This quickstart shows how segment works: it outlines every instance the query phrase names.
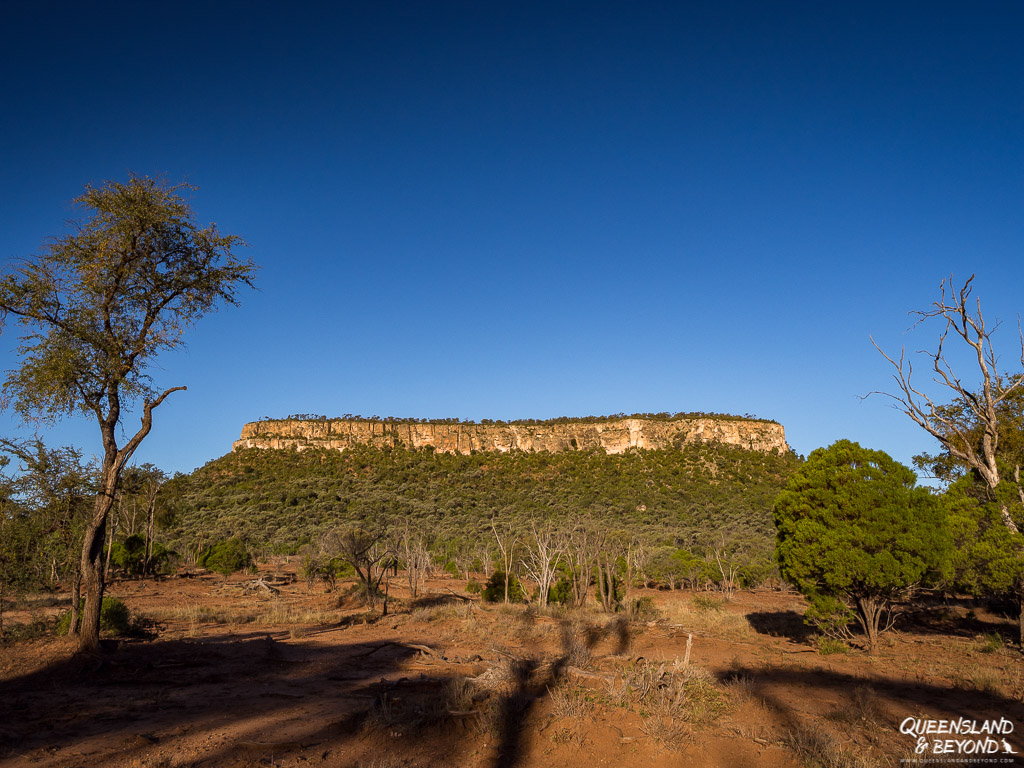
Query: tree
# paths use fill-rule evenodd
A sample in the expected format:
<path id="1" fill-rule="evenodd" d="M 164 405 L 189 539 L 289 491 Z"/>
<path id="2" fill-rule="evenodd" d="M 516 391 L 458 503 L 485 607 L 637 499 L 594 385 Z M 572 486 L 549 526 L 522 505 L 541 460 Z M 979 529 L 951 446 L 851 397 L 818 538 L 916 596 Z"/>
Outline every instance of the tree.
<path id="1" fill-rule="evenodd" d="M 102 440 L 100 483 L 82 545 L 81 568 L 85 601 L 79 649 L 92 652 L 99 649 L 99 620 L 104 584 L 102 554 L 108 516 L 116 498 L 122 470 L 152 428 L 153 411 L 172 393 L 186 388 L 180 385 L 159 391 L 146 373 L 158 353 L 182 346 L 185 329 L 222 303 L 235 305 L 237 290 L 251 284 L 255 269 L 251 261 L 239 259 L 233 251 L 244 243 L 236 236 L 220 234 L 215 225 L 197 227 L 190 205 L 180 194 L 195 188 L 132 175 L 126 184 L 110 181 L 99 187 L 89 186 L 75 202 L 88 216 L 74 224 L 72 233 L 53 239 L 41 253 L 18 263 L 0 279 L 0 322 L 15 320 L 25 330 L 18 348 L 22 365 L 7 373 L 0 404 L 13 408 L 26 421 L 50 422 L 80 413 L 96 419 Z M 129 407 L 142 401 L 141 427 L 121 446 L 118 430 Z"/>
<path id="2" fill-rule="evenodd" d="M 1024 517 L 1024 487 L 1020 480 L 1020 437 L 1000 427 L 1007 416 L 1020 415 L 1020 396 L 1024 389 L 1024 373 L 1000 373 L 992 337 L 1000 323 L 986 324 L 979 299 L 971 301 L 973 274 L 959 290 L 955 289 L 952 276 L 940 283 L 940 299 L 928 310 L 916 311 L 917 325 L 935 319 L 942 327 L 935 352 L 924 352 L 930 359 L 934 382 L 952 396 L 952 403 L 938 403 L 912 380 L 913 366 L 902 351 L 897 361 L 875 346 L 894 368 L 898 393 L 880 393 L 892 398 L 909 417 L 939 442 L 945 454 L 932 463 L 949 472 L 946 479 L 954 477 L 956 464 L 970 473 L 985 490 L 989 500 L 998 504 L 1002 524 L 1010 534 L 1013 549 L 1020 550 Z M 954 370 L 947 353 L 946 342 L 951 335 L 966 344 L 981 386 L 965 382 L 965 377 Z M 1019 641 L 1024 646 L 1024 582 L 1023 578 L 1015 585 L 1019 603 Z M 1020 334 L 1020 364 L 1024 368 L 1024 334 Z"/>
<path id="3" fill-rule="evenodd" d="M 502 559 L 502 572 L 506 575 L 503 583 L 504 587 L 504 602 L 508 603 L 510 599 L 510 588 L 514 578 L 513 567 L 516 561 L 517 550 L 521 541 L 521 537 L 514 527 L 511 521 L 504 521 L 500 527 L 492 516 L 490 525 Z"/>
<path id="4" fill-rule="evenodd" d="M 418 596 L 420 587 L 427 576 L 432 563 L 427 537 L 420 528 L 406 521 L 397 533 L 397 543 L 399 551 L 404 559 L 410 592 L 410 597 L 414 599 Z"/>
<path id="5" fill-rule="evenodd" d="M 847 635 L 849 623 L 855 616 L 867 638 L 869 650 L 874 650 L 879 634 L 892 626 L 894 603 L 930 577 L 940 574 L 947 560 L 950 540 L 941 503 L 927 489 L 915 487 L 915 474 L 883 452 L 865 449 L 853 442 L 842 439 L 831 446 L 813 451 L 804 465 L 792 477 L 774 503 L 780 573 L 811 601 L 808 618 L 824 629 Z"/>
<path id="6" fill-rule="evenodd" d="M 17 474 L 0 480 L 4 498 L 3 509 L 0 513 L 0 593 L 6 585 L 19 585 L 26 588 L 53 588 L 58 582 L 71 578 L 72 586 L 71 632 L 77 633 L 77 610 L 80 582 L 78 566 L 81 539 L 87 518 L 89 502 L 95 492 L 96 466 L 82 463 L 81 452 L 71 447 L 49 448 L 38 438 L 30 440 L 0 439 L 0 452 L 4 453 L 2 467 L 12 458 L 17 459 Z"/>
<path id="7" fill-rule="evenodd" d="M 1011 594 L 1024 578 L 1024 537 L 1014 534 L 1002 523 L 1000 504 L 986 500 L 970 477 L 964 477 L 952 484 L 944 495 L 953 543 L 951 562 L 951 577 L 954 588 L 975 595 Z"/>
<path id="8" fill-rule="evenodd" d="M 244 541 L 238 538 L 232 538 L 213 545 L 204 550 L 197 559 L 197 565 L 221 574 L 226 577 L 236 572 L 253 566 L 253 559 L 251 551 Z"/>
<path id="9" fill-rule="evenodd" d="M 142 560 L 130 570 L 144 576 L 150 572 L 150 562 L 153 557 L 154 541 L 160 490 L 167 479 L 166 473 L 150 463 L 125 467 L 120 480 L 116 506 L 117 514 L 114 518 L 114 528 L 120 528 L 125 534 L 126 539 L 135 537 L 143 543 Z M 145 524 L 144 534 L 139 530 Z M 111 536 L 112 543 L 115 537 Z"/>
<path id="10" fill-rule="evenodd" d="M 566 578 L 571 587 L 573 607 L 582 608 L 585 604 L 589 590 L 594 581 L 593 575 L 606 541 L 607 533 L 596 524 L 591 521 L 580 519 L 571 524 L 567 531 L 564 547 L 564 565 Z"/>
<path id="11" fill-rule="evenodd" d="M 388 539 L 387 532 L 383 527 L 371 530 L 356 526 L 352 526 L 341 530 L 335 529 L 330 531 L 323 537 L 322 549 L 331 554 L 335 554 L 352 566 L 360 582 L 370 608 L 374 609 L 380 594 L 380 585 L 385 578 L 389 569 L 393 569 L 397 563 L 394 550 Z M 383 611 L 387 615 L 387 595 L 385 591 Z"/>
<path id="12" fill-rule="evenodd" d="M 559 564 L 564 554 L 562 549 L 564 544 L 559 533 L 552 524 L 540 524 L 535 520 L 530 523 L 529 537 L 525 543 L 526 552 L 521 561 L 523 567 L 527 574 L 537 585 L 537 605 L 541 608 L 548 606 L 549 594 L 556 579 Z"/>

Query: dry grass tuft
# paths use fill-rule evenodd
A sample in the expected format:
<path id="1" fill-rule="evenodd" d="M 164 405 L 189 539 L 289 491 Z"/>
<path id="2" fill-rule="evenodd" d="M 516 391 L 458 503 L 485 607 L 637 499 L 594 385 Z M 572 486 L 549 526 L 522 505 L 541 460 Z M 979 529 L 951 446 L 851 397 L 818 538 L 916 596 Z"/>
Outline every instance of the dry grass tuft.
<path id="1" fill-rule="evenodd" d="M 803 764 L 811 768 L 876 768 L 878 763 L 866 755 L 847 749 L 833 733 L 818 725 L 800 726 L 788 733 L 786 740 L 787 746 L 794 751 Z"/>
<path id="2" fill-rule="evenodd" d="M 1005 646 L 1004 641 L 1001 635 L 995 632 L 991 632 L 978 637 L 975 641 L 976 647 L 979 652 L 986 654 L 996 653 L 1002 651 Z"/>
<path id="3" fill-rule="evenodd" d="M 608 692 L 611 703 L 637 711 L 643 720 L 641 731 L 666 748 L 677 750 L 693 737 L 694 728 L 710 724 L 727 710 L 725 694 L 715 683 L 710 673 L 701 667 L 685 665 L 678 659 L 671 663 L 653 663 L 642 659 L 625 667 L 619 679 L 609 683 Z"/>
<path id="4" fill-rule="evenodd" d="M 745 640 L 755 636 L 756 634 L 743 614 L 730 611 L 724 608 L 724 602 L 707 596 L 697 595 L 690 601 L 669 601 L 662 609 L 663 617 L 670 623 L 682 627 L 687 631 L 692 631 L 732 640 Z"/>
<path id="5" fill-rule="evenodd" d="M 582 721 L 590 718 L 594 712 L 595 704 L 592 691 L 577 685 L 568 684 L 549 689 L 549 697 L 552 707 L 552 714 L 557 718 L 562 718 L 577 721 Z"/>
<path id="6" fill-rule="evenodd" d="M 998 696 L 1002 695 L 1003 679 L 1001 674 L 993 669 L 971 665 L 965 668 L 957 670 L 952 674 L 951 679 L 953 686 L 965 690 L 973 690 Z"/>
<path id="7" fill-rule="evenodd" d="M 878 695 L 870 686 L 864 685 L 856 686 L 850 695 L 839 708 L 829 714 L 828 718 L 834 722 L 860 727 L 865 727 L 870 730 L 876 730 L 887 722 L 887 718 L 879 703 Z"/>
<path id="8" fill-rule="evenodd" d="M 739 705 L 751 703 L 758 704 L 763 704 L 763 700 L 757 695 L 756 689 L 753 681 L 749 676 L 743 675 L 737 675 L 725 680 L 721 685 L 732 703 Z"/>

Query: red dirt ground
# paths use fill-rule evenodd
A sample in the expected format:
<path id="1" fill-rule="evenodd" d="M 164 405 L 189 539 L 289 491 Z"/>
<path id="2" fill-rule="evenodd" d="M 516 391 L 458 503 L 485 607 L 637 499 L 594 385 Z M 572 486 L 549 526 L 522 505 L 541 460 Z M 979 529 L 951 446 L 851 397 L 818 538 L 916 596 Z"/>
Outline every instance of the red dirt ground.
<path id="1" fill-rule="evenodd" d="M 965 605 L 933 606 L 907 618 L 873 657 L 859 650 L 822 656 L 801 623 L 802 601 L 790 592 L 740 592 L 727 604 L 718 595 L 647 591 L 661 613 L 633 623 L 598 613 L 539 615 L 522 607 L 489 606 L 465 601 L 464 581 L 436 580 L 416 602 L 395 584 L 388 616 L 357 607 L 337 607 L 339 594 L 291 582 L 276 597 L 248 597 L 239 588 L 246 578 L 205 576 L 151 582 L 117 581 L 108 590 L 152 622 L 150 638 L 107 640 L 102 660 L 78 657 L 70 640 L 51 636 L 0 645 L 0 765 L 137 767 L 294 766 L 591 766 L 894 766 L 914 757 L 915 738 L 898 731 L 906 717 L 1007 719 L 1015 725 L 1006 745 L 1024 755 L 1024 656 L 991 635 L 1012 636 L 1011 621 Z M 675 679 L 691 681 L 665 710 L 656 706 Z M 1010 765 L 1019 759 L 1001 748 L 991 764 Z M 26 621 L 33 609 L 30 602 L 7 619 Z M 264 570 L 294 571 L 294 564 L 277 564 Z M 689 664 L 682 663 L 692 634 Z"/>

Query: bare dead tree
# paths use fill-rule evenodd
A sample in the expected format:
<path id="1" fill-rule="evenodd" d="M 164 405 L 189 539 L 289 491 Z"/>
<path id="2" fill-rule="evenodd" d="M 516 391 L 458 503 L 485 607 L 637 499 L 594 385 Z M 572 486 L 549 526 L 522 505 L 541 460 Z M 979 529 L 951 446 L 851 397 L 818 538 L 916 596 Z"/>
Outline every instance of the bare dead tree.
<path id="1" fill-rule="evenodd" d="M 593 583 L 593 573 L 605 544 L 605 533 L 592 524 L 579 520 L 567 533 L 565 551 L 565 562 L 573 590 L 574 606 L 578 608 L 584 606 L 590 588 Z"/>
<path id="2" fill-rule="evenodd" d="M 625 556 L 626 570 L 626 577 L 624 601 L 628 604 L 630 594 L 636 575 L 641 575 L 645 587 L 648 581 L 646 571 L 647 565 L 650 559 L 650 551 L 639 538 L 633 535 L 628 542 Z"/>
<path id="3" fill-rule="evenodd" d="M 502 559 L 502 563 L 505 576 L 504 583 L 504 602 L 509 603 L 509 588 L 513 573 L 513 568 L 516 561 L 516 555 L 521 539 L 519 533 L 515 531 L 511 522 L 505 521 L 499 525 L 493 517 L 490 525 Z"/>
<path id="4" fill-rule="evenodd" d="M 542 608 L 548 606 L 548 597 L 550 589 L 554 583 L 558 566 L 564 555 L 563 544 L 555 528 L 550 524 L 539 526 L 533 520 L 530 530 L 530 535 L 525 543 L 526 553 L 521 562 L 526 573 L 538 586 L 537 605 Z"/>
<path id="5" fill-rule="evenodd" d="M 955 287 L 952 275 L 940 283 L 940 299 L 933 304 L 931 309 L 913 312 L 917 319 L 913 327 L 934 319 L 943 325 L 936 350 L 920 352 L 930 358 L 933 381 L 953 394 L 955 400 L 967 409 L 970 419 L 958 418 L 952 410 L 937 403 L 912 381 L 913 367 L 902 348 L 898 360 L 887 354 L 871 339 L 873 345 L 895 370 L 893 378 L 899 388 L 897 393 L 877 392 L 894 400 L 900 409 L 941 444 L 947 451 L 977 475 L 994 497 L 1002 479 L 999 467 L 999 405 L 1024 384 L 1024 371 L 1014 375 L 1000 375 L 992 337 L 1000 323 L 986 324 L 979 299 L 971 300 L 973 273 L 959 289 Z M 958 339 L 969 347 L 977 367 L 973 372 L 981 377 L 980 390 L 964 382 L 947 358 L 946 343 L 948 339 Z M 1014 534 L 1021 534 L 1006 502 L 1001 502 L 1001 517 L 1006 528 Z M 1019 625 L 1020 642 L 1024 646 L 1024 583 L 1017 588 L 1022 610 Z M 1013 470 L 1019 499 L 1024 505 L 1024 490 L 1019 483 L 1020 465 Z M 1018 320 L 1021 366 L 1024 370 L 1024 336 Z"/>
<path id="6" fill-rule="evenodd" d="M 146 544 L 143 577 L 148 574 L 151 566 L 155 533 L 155 517 L 158 493 L 161 487 L 162 479 L 157 476 L 149 477 L 144 487 L 147 514 L 146 535 Z"/>
<path id="7" fill-rule="evenodd" d="M 721 578 L 720 587 L 726 602 L 730 602 L 735 592 L 737 579 L 738 567 L 729 556 L 724 546 L 713 548 L 714 559 L 717 565 Z M 723 563 L 723 551 L 725 555 L 725 560 Z"/>
<path id="8" fill-rule="evenodd" d="M 1001 481 L 997 460 L 999 439 L 998 422 L 998 406 L 1015 390 L 1024 384 L 1024 372 L 1000 379 L 992 338 L 999 322 L 987 328 L 978 299 L 973 309 L 968 304 L 972 290 L 973 274 L 957 292 L 953 290 L 952 276 L 940 284 L 941 298 L 931 310 L 917 311 L 916 326 L 932 318 L 939 318 L 944 324 L 935 352 L 921 351 L 931 358 L 934 381 L 952 392 L 957 400 L 963 402 L 981 428 L 980 445 L 974 435 L 968 434 L 967 426 L 911 382 L 913 367 L 902 349 L 898 362 L 888 355 L 872 340 L 873 345 L 895 369 L 894 377 L 900 393 L 878 392 L 893 399 L 910 418 L 940 442 L 947 451 L 978 474 L 987 487 L 994 490 Z M 965 384 L 946 359 L 945 345 L 951 331 L 972 349 L 982 381 L 980 392 Z M 1016 533 L 1020 531 L 1008 514 L 1004 512 L 1004 524 Z M 1021 364 L 1024 369 L 1024 335 L 1020 335 Z"/>
<path id="9" fill-rule="evenodd" d="M 482 538 L 475 541 L 473 550 L 474 559 L 479 561 L 482 567 L 485 580 L 490 578 L 493 572 L 493 565 L 491 555 L 491 551 L 485 539 Z"/>
<path id="10" fill-rule="evenodd" d="M 411 598 L 415 599 L 431 565 L 431 558 L 425 537 L 422 532 L 413 528 L 410 524 L 406 523 L 397 535 L 399 550 L 404 560 Z"/>

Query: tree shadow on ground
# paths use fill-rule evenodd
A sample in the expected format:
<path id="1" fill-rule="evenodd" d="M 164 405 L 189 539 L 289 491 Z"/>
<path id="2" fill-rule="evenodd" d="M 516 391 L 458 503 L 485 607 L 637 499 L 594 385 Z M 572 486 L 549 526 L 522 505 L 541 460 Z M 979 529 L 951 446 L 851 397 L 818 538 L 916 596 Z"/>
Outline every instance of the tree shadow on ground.
<path id="1" fill-rule="evenodd" d="M 981 606 L 969 599 L 938 601 L 906 609 L 897 616 L 895 628 L 904 633 L 926 636 L 931 635 L 970 638 L 993 633 L 999 635 L 1006 644 L 1015 642 L 1017 637 L 1016 620 L 1008 616 L 1004 619 L 993 617 L 978 617 L 972 610 Z M 747 614 L 748 625 L 760 635 L 784 638 L 796 644 L 808 644 L 815 635 L 815 631 L 804 622 L 803 615 L 793 610 L 778 611 L 760 611 Z M 862 637 L 859 627 L 854 625 L 851 630 L 856 637 Z M 966 607 L 968 613 L 961 615 L 955 607 Z"/>
<path id="2" fill-rule="evenodd" d="M 783 611 L 762 611 L 749 613 L 746 617 L 749 624 L 753 630 L 762 635 L 785 638 L 795 643 L 804 644 L 808 642 L 813 634 L 812 630 L 805 624 L 802 614 L 792 610 Z"/>
<path id="3" fill-rule="evenodd" d="M 206 732 L 212 746 L 196 755 L 195 765 L 229 765 L 249 759 L 263 744 L 279 753 L 318 744 L 340 727 L 344 730 L 363 715 L 380 690 L 395 684 L 394 676 L 419 650 L 399 642 L 350 643 L 321 647 L 283 643 L 284 634 L 260 632 L 221 638 L 144 642 L 122 642 L 102 657 L 72 656 L 32 673 L 0 683 L 0 756 L 30 753 L 54 754 L 71 747 L 71 756 L 87 764 L 99 764 L 101 752 L 114 752 L 124 757 L 151 752 L 153 746 L 164 741 L 172 750 L 178 737 Z M 288 721 L 287 713 L 299 704 L 323 704 L 337 709 L 329 727 L 315 730 L 307 723 Z"/>
<path id="4" fill-rule="evenodd" d="M 344 642 L 344 628 L 322 629 L 287 642 L 288 632 L 251 632 L 222 637 L 157 641 L 105 641 L 107 652 L 101 657 L 70 656 L 34 672 L 0 682 L 0 759 L 21 756 L 25 763 L 58 759 L 63 763 L 101 765 L 114 760 L 158 764 L 172 757 L 179 766 L 246 766 L 291 755 L 337 765 L 354 765 L 362 759 L 409 759 L 412 743 L 418 764 L 455 765 L 479 748 L 482 733 L 495 745 L 490 763 L 497 768 L 509 768 L 521 764 L 528 720 L 548 694 L 598 641 L 611 634 L 618 646 L 628 645 L 628 628 L 583 626 L 563 619 L 560 627 L 561 649 L 556 655 L 497 656 L 489 670 L 499 670 L 494 688 L 466 690 L 465 681 L 481 674 L 480 659 L 446 659 L 426 645 L 411 641 Z"/>
<path id="5" fill-rule="evenodd" d="M 741 681 L 751 696 L 779 719 L 788 744 L 799 755 L 802 746 L 818 744 L 814 749 L 823 750 L 829 747 L 829 739 L 823 740 L 818 723 L 804 714 L 801 702 L 812 699 L 820 705 L 831 700 L 836 706 L 825 720 L 848 722 L 874 730 L 877 741 L 890 747 L 897 761 L 901 753 L 912 754 L 917 738 L 900 733 L 900 716 L 893 716 L 892 710 L 919 716 L 926 712 L 948 720 L 960 718 L 977 721 L 1007 718 L 1014 723 L 1014 747 L 1018 753 L 1024 753 L 1024 742 L 1019 735 L 1024 719 L 1024 704 L 1000 694 L 951 686 L 900 681 L 880 676 L 871 677 L 821 669 L 751 667 L 740 665 L 718 674 L 719 681 L 728 685 Z M 803 755 L 825 763 L 830 759 L 839 760 L 835 755 Z M 1022 764 L 1019 754 L 1015 759 L 1005 754 L 999 754 L 1008 761 L 1000 764 Z"/>
<path id="6" fill-rule="evenodd" d="M 1018 637 L 1016 606 L 1009 602 L 987 601 L 970 598 L 949 598 L 921 601 L 903 611 L 897 619 L 896 628 L 902 632 L 919 635 L 944 635 L 965 638 L 972 638 L 993 633 L 1001 636 L 1005 642 L 1015 642 Z"/>
<path id="7" fill-rule="evenodd" d="M 418 597 L 407 601 L 410 610 L 455 606 L 463 606 L 471 604 L 475 601 L 455 594 L 432 594 Z"/>

